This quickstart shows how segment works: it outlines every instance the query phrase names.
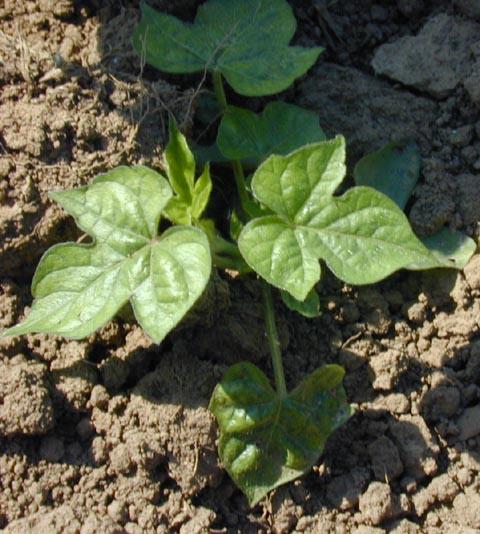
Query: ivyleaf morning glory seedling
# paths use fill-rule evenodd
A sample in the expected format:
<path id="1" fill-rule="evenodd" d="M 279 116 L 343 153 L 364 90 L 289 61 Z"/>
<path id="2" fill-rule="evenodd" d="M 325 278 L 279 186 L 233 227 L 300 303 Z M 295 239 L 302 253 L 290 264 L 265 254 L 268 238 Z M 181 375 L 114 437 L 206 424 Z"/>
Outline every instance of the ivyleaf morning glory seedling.
<path id="1" fill-rule="evenodd" d="M 164 151 L 166 177 L 145 167 L 120 167 L 98 177 L 89 186 L 52 194 L 51 197 L 76 219 L 78 226 L 93 238 L 90 244 L 68 243 L 54 246 L 42 258 L 33 279 L 32 292 L 35 299 L 26 321 L 5 331 L 2 336 L 41 332 L 83 338 L 110 320 L 129 301 L 137 320 L 155 342 L 160 343 L 195 303 L 207 285 L 212 267 L 258 275 L 264 307 L 265 329 L 271 353 L 275 389 L 261 369 L 243 361 L 231 367 L 214 390 L 209 406 L 219 423 L 219 457 L 237 485 L 253 506 L 271 490 L 307 472 L 317 461 L 330 434 L 349 418 L 351 412 L 342 383 L 344 372 L 338 365 L 325 365 L 309 375 L 289 393 L 283 368 L 271 286 L 278 289 L 286 306 L 308 317 L 316 317 L 321 312 L 315 285 L 320 281 L 322 262 L 340 279 L 351 284 L 372 284 L 397 270 L 463 266 L 473 252 L 470 244 L 458 251 L 460 241 L 449 235 L 449 254 L 457 259 L 453 262 L 431 244 L 426 245 L 413 232 L 402 210 L 416 180 L 411 175 L 405 185 L 391 182 L 405 170 L 415 172 L 385 152 L 375 155 L 357 166 L 356 181 L 365 185 L 352 188 L 339 197 L 336 193 L 346 174 L 345 139 L 341 136 L 326 141 L 315 114 L 282 101 L 267 104 L 261 115 L 228 104 L 223 84 L 224 77 L 234 90 L 245 96 L 269 95 L 285 89 L 313 65 L 321 50 L 289 46 L 297 25 L 286 0 L 210 0 L 200 7 L 192 25 L 142 4 L 142 16 L 132 41 L 147 62 L 168 73 L 211 72 L 214 91 L 222 114 L 214 152 L 230 162 L 239 199 L 231 199 L 230 240 L 220 233 L 218 221 L 205 218 L 213 184 L 208 163 L 200 173 L 186 138 L 171 118 L 169 143 Z M 244 163 L 256 166 L 251 182 L 245 178 Z M 160 217 L 172 225 L 167 230 L 159 232 Z"/>

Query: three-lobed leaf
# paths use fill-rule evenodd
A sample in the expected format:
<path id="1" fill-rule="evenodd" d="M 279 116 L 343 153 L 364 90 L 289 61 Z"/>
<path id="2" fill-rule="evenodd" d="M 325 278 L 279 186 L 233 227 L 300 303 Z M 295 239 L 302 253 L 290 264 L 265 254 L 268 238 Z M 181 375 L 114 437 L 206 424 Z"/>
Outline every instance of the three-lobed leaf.
<path id="1" fill-rule="evenodd" d="M 381 280 L 398 269 L 423 264 L 429 268 L 440 265 L 433 255 L 414 234 L 406 217 L 397 205 L 385 195 L 367 187 L 354 187 L 338 198 L 333 194 L 345 176 L 345 140 L 340 135 L 336 139 L 306 146 L 286 156 L 271 156 L 257 169 L 252 181 L 252 190 L 258 200 L 274 213 L 252 220 L 243 229 L 239 238 L 239 248 L 248 265 L 271 284 L 288 292 L 299 301 L 303 301 L 319 279 L 321 272 L 319 260 L 323 259 L 332 272 L 343 281 L 353 284 L 368 284 Z"/>
<path id="2" fill-rule="evenodd" d="M 218 130 L 217 145 L 224 156 L 231 160 L 244 160 L 253 161 L 256 166 L 272 154 L 285 155 L 302 146 L 311 143 L 325 140 L 325 135 L 319 124 L 318 115 L 313 112 L 285 102 L 278 101 L 267 104 L 260 116 L 246 109 L 233 106 L 228 107 L 223 117 Z"/>
<path id="3" fill-rule="evenodd" d="M 45 253 L 38 266 L 32 284 L 32 293 L 35 298 L 30 313 L 24 322 L 5 331 L 2 336 L 23 334 L 31 332 L 51 333 L 77 339 L 87 336 L 111 319 L 130 300 L 136 319 L 157 344 L 181 319 L 202 293 L 210 277 L 211 261 L 208 240 L 203 231 L 187 226 L 170 228 L 159 237 L 158 230 L 160 215 L 173 194 L 165 178 L 146 167 L 139 166 L 134 168 L 120 167 L 98 177 L 89 186 L 54 193 L 50 196 L 75 218 L 78 226 L 93 238 L 94 243 L 85 245 L 67 243 L 54 246 Z"/>
<path id="4" fill-rule="evenodd" d="M 269 491 L 298 477 L 310 469 L 318 459 L 330 434 L 350 417 L 351 410 L 341 383 L 344 375 L 343 369 L 336 365 L 328 365 L 316 370 L 285 397 L 280 397 L 273 389 L 264 373 L 251 363 L 243 362 L 231 367 L 213 392 L 209 407 L 216 417 L 220 431 L 219 454 L 226 469 L 238 487 L 244 492 L 252 506 L 265 496 Z"/>
<path id="5" fill-rule="evenodd" d="M 163 71 L 173 73 L 188 73 L 208 71 L 219 71 L 238 93 L 247 96 L 259 96 L 277 93 L 289 87 L 296 78 L 304 74 L 316 61 L 322 49 L 318 48 L 307 49 L 297 46 L 288 46 L 296 30 L 296 22 L 291 8 L 285 0 L 209 0 L 198 8 L 195 20 L 191 25 L 172 16 L 156 11 L 143 2 L 141 20 L 134 33 L 133 42 L 137 51 L 150 64 Z"/>

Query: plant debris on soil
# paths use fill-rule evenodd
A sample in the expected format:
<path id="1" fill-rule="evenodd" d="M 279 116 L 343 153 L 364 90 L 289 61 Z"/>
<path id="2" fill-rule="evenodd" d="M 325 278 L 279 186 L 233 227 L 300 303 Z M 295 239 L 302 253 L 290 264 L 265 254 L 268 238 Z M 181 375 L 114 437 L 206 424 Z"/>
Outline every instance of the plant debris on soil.
<path id="1" fill-rule="evenodd" d="M 292 385 L 323 363 L 339 362 L 347 371 L 345 387 L 357 413 L 331 437 L 318 465 L 305 477 L 279 489 L 252 510 L 224 472 L 216 454 L 216 425 L 206 406 L 214 386 L 230 364 L 249 359 L 271 374 L 256 281 L 216 276 L 198 308 L 158 347 L 135 324 L 118 318 L 84 341 L 73 341 L 37 334 L 0 340 L 0 528 L 9 533 L 278 532 L 429 533 L 480 532 L 480 256 L 478 252 L 463 271 L 400 272 L 374 287 L 351 288 L 326 275 L 320 287 L 324 313 L 314 321 L 299 317 L 277 302 L 287 378 Z M 72 221 L 47 198 L 48 191 L 82 185 L 119 164 L 146 164 L 160 170 L 169 110 L 184 129 L 201 138 L 206 127 L 194 119 L 199 95 L 210 89 L 202 76 L 165 76 L 142 64 L 129 42 L 139 14 L 137 1 L 4 0 L 0 13 L 0 329 L 22 320 L 31 302 L 29 283 L 42 252 L 57 242 L 82 238 Z M 395 138 L 415 137 L 422 150 L 422 178 L 408 207 L 413 227 L 426 236 L 446 224 L 480 240 L 480 8 L 477 0 L 291 1 L 299 22 L 296 43 L 327 47 L 317 64 L 283 98 L 317 112 L 327 135 L 345 134 L 351 163 Z M 200 2 L 156 0 L 152 5 L 189 19 Z"/>

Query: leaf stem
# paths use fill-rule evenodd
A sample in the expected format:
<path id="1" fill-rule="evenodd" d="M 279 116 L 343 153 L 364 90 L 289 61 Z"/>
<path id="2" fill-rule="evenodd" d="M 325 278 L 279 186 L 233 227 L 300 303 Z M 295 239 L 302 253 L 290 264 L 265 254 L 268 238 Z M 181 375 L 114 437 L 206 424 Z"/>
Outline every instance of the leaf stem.
<path id="1" fill-rule="evenodd" d="M 237 189 L 242 209 L 248 218 L 252 218 L 254 215 L 251 208 L 252 201 L 250 200 L 247 189 L 243 168 L 241 162 L 238 160 L 233 160 L 231 163 L 235 179 Z M 218 71 L 213 71 L 213 82 L 215 93 L 222 116 L 227 111 L 228 104 L 224 88 L 222 74 Z"/>
<path id="2" fill-rule="evenodd" d="M 213 71 L 213 83 L 216 96 L 222 115 L 224 114 L 228 106 L 221 73 L 218 71 Z"/>
<path id="3" fill-rule="evenodd" d="M 264 309 L 264 314 L 267 334 L 271 355 L 277 394 L 282 398 L 287 397 L 287 391 L 284 372 L 279 338 L 275 322 L 274 309 L 270 284 L 262 281 L 262 290 Z"/>

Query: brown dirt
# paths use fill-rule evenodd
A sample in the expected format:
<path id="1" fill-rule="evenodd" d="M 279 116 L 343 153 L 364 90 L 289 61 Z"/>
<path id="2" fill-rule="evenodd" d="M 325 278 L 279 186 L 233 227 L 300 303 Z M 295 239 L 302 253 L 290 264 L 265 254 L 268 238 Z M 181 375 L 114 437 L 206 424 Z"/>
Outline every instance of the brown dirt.
<path id="1" fill-rule="evenodd" d="M 480 257 L 478 253 L 463 272 L 399 273 L 375 287 L 349 288 L 328 277 L 320 288 L 326 312 L 317 320 L 304 320 L 278 305 L 289 386 L 323 363 L 338 361 L 347 368 L 346 389 L 357 410 L 355 416 L 331 438 L 318 465 L 304 478 L 279 489 L 252 511 L 216 461 L 214 420 L 206 408 L 212 389 L 229 364 L 247 358 L 270 372 L 255 282 L 217 277 L 199 309 L 158 348 L 134 324 L 115 320 L 85 341 L 68 341 L 52 336 L 35 335 L 0 341 L 0 528 L 12 533 L 269 532 L 439 533 L 480 531 Z M 40 0 L 5 0 L 0 10 L 0 328 L 20 320 L 31 301 L 28 284 L 40 255 L 53 243 L 79 237 L 74 225 L 47 197 L 48 191 L 87 183 L 95 175 L 121 163 L 145 163 L 158 168 L 165 136 L 166 109 L 197 136 L 199 129 L 192 118 L 200 78 L 164 76 L 140 65 L 128 42 L 138 11 L 137 2 L 84 2 Z M 292 0 L 300 23 L 298 42 L 328 47 L 318 65 L 284 96 L 317 111 L 328 134 L 345 133 L 352 161 L 394 137 L 414 134 L 421 146 L 424 161 L 422 181 L 417 188 L 410 216 L 414 226 L 425 234 L 446 222 L 479 240 L 480 113 L 463 81 L 441 99 L 417 88 L 374 76 L 370 62 L 381 45 L 415 34 L 439 12 L 454 17 L 461 37 L 462 16 L 451 2 L 409 1 L 333 3 L 327 11 Z M 175 2 L 177 13 L 190 17 L 195 1 Z"/>

